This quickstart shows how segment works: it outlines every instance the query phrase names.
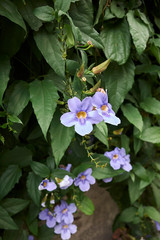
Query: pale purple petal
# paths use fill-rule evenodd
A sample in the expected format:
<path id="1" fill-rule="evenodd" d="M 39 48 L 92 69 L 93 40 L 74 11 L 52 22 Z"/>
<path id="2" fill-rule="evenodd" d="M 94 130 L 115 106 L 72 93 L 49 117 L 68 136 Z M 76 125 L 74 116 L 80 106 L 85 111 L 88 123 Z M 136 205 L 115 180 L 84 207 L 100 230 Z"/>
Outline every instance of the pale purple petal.
<path id="1" fill-rule="evenodd" d="M 68 224 L 72 223 L 74 219 L 72 213 L 68 212 L 68 214 L 62 216 L 62 221 L 63 219 L 65 223 Z"/>
<path id="2" fill-rule="evenodd" d="M 87 98 L 83 99 L 82 104 L 81 111 L 83 111 L 87 112 L 92 111 L 93 107 L 92 102 L 92 97 L 85 97 Z"/>
<path id="3" fill-rule="evenodd" d="M 95 184 L 96 181 L 94 177 L 89 175 L 87 176 L 86 177 L 86 178 L 89 182 L 91 184 Z"/>
<path id="4" fill-rule="evenodd" d="M 60 120 L 63 125 L 67 127 L 69 127 L 74 126 L 77 122 L 78 120 L 75 113 L 69 112 L 68 113 L 64 113 L 61 117 Z"/>
<path id="5" fill-rule="evenodd" d="M 84 183 L 82 182 L 80 182 L 79 186 L 80 190 L 84 192 L 89 190 L 90 189 L 90 185 L 88 181 L 84 181 Z"/>
<path id="6" fill-rule="evenodd" d="M 160 231 L 160 223 L 156 221 L 155 222 L 155 223 L 157 231 Z"/>
<path id="7" fill-rule="evenodd" d="M 96 92 L 92 98 L 93 105 L 99 108 L 103 105 L 104 105 L 104 98 L 105 94 L 100 92 Z"/>
<path id="8" fill-rule="evenodd" d="M 67 240 L 71 238 L 71 234 L 69 230 L 70 229 L 63 229 L 61 232 L 61 237 L 63 240 Z"/>
<path id="9" fill-rule="evenodd" d="M 73 234 L 77 232 L 77 226 L 74 224 L 70 224 L 69 227 L 71 233 Z"/>
<path id="10" fill-rule="evenodd" d="M 46 222 L 47 227 L 49 228 L 53 228 L 56 224 L 56 219 L 53 217 L 49 217 Z"/>
<path id="11" fill-rule="evenodd" d="M 103 121 L 103 117 L 99 115 L 98 111 L 94 110 L 95 111 L 88 112 L 87 115 L 87 120 L 88 120 L 93 124 L 97 124 L 102 121 Z"/>
<path id="12" fill-rule="evenodd" d="M 86 175 L 84 176 L 88 175 L 91 175 L 92 174 L 92 170 L 93 169 L 89 168 L 85 170 L 82 175 Z"/>
<path id="13" fill-rule="evenodd" d="M 126 162 L 122 167 L 124 170 L 128 172 L 132 170 L 132 167 L 130 163 Z"/>
<path id="14" fill-rule="evenodd" d="M 112 161 L 111 159 L 110 163 L 111 167 L 115 170 L 121 169 L 120 168 L 121 166 L 119 162 L 117 161 Z"/>
<path id="15" fill-rule="evenodd" d="M 72 165 L 73 164 L 67 164 L 66 168 L 64 169 L 69 172 L 70 172 Z"/>
<path id="16" fill-rule="evenodd" d="M 54 231 L 56 234 L 60 234 L 62 229 L 62 224 L 59 224 L 54 227 Z"/>
<path id="17" fill-rule="evenodd" d="M 73 213 L 77 211 L 77 208 L 75 204 L 74 203 L 70 203 L 72 204 L 69 204 L 68 209 L 71 213 Z"/>
<path id="18" fill-rule="evenodd" d="M 46 188 L 48 191 L 52 191 L 56 189 L 57 187 L 57 186 L 54 181 L 50 181 L 52 182 L 48 182 Z"/>
<path id="19" fill-rule="evenodd" d="M 29 235 L 28 238 L 28 240 L 34 240 L 34 236 L 33 235 Z"/>
<path id="20" fill-rule="evenodd" d="M 81 111 L 81 108 L 82 102 L 80 101 L 81 100 L 76 97 L 74 97 L 68 100 L 68 106 L 70 111 L 76 113 L 79 111 Z"/>
<path id="21" fill-rule="evenodd" d="M 92 124 L 88 121 L 87 120 L 85 124 L 83 124 L 83 125 L 78 122 L 75 124 L 75 130 L 79 135 L 83 136 L 92 132 L 93 128 Z"/>
<path id="22" fill-rule="evenodd" d="M 42 220 L 46 220 L 48 217 L 48 211 L 49 211 L 46 207 L 46 209 L 40 212 L 39 215 L 39 219 Z"/>
<path id="23" fill-rule="evenodd" d="M 104 122 L 111 124 L 116 126 L 121 123 L 121 120 L 113 114 L 110 114 L 109 117 L 108 117 L 103 114 L 102 115 Z"/>
<path id="24" fill-rule="evenodd" d="M 108 183 L 112 181 L 112 177 L 110 178 L 101 179 L 103 180 L 103 182 Z"/>

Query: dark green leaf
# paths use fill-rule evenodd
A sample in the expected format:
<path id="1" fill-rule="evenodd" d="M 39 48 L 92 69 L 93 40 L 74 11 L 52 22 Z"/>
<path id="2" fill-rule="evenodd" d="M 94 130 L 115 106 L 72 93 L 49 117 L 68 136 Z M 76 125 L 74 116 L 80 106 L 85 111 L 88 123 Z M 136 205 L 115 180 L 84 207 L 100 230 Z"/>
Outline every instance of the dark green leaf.
<path id="1" fill-rule="evenodd" d="M 148 27 L 142 20 L 135 17 L 135 12 L 131 10 L 127 13 L 127 17 L 130 28 L 130 32 L 132 36 L 134 44 L 138 53 L 141 54 L 145 50 L 146 46 L 149 36 L 149 31 Z"/>
<path id="2" fill-rule="evenodd" d="M 130 142 L 130 138 L 123 134 L 122 136 L 121 134 L 121 147 L 123 147 L 125 149 L 127 154 L 130 152 L 130 145 L 129 147 Z"/>
<path id="3" fill-rule="evenodd" d="M 4 208 L 0 206 L 0 228 L 3 229 L 7 229 L 14 230 L 18 229 L 17 225 L 15 223 L 11 217 L 10 217 L 8 213 Z"/>
<path id="4" fill-rule="evenodd" d="M 85 195 L 79 206 L 78 207 L 81 211 L 87 215 L 92 215 L 94 212 L 95 208 L 93 203 L 90 198 L 89 198 L 86 196 Z"/>
<path id="5" fill-rule="evenodd" d="M 110 178 L 121 174 L 125 171 L 123 169 L 115 170 L 111 167 L 110 168 L 109 163 L 105 168 L 101 168 L 101 167 L 96 168 L 96 166 L 93 167 L 93 171 L 92 173 L 93 177 L 96 177 L 94 178 L 101 180 L 99 179 Z"/>
<path id="6" fill-rule="evenodd" d="M 119 221 L 128 223 L 129 222 L 133 222 L 135 217 L 136 217 L 137 213 L 137 209 L 134 207 L 130 207 L 126 209 L 120 214 L 120 215 L 118 219 Z"/>
<path id="7" fill-rule="evenodd" d="M 130 123 L 131 123 L 141 131 L 142 131 L 143 127 L 143 122 L 142 117 L 140 113 L 136 107 L 135 107 L 131 104 L 125 104 L 127 105 L 122 105 L 121 108 L 124 115 Z"/>
<path id="8" fill-rule="evenodd" d="M 22 228 L 21 228 L 17 230 L 11 230 L 5 231 L 3 236 L 3 240 L 19 240 L 17 239 L 22 240 L 28 240 L 28 234 L 27 230 L 25 230 Z"/>
<path id="9" fill-rule="evenodd" d="M 132 204 L 138 199 L 143 192 L 145 190 L 140 189 L 140 180 L 136 178 L 134 182 L 130 179 L 129 182 L 129 195 L 131 203 Z"/>
<path id="10" fill-rule="evenodd" d="M 13 2 L 12 2 L 8 0 L 4 0 L 0 2 L 0 15 L 1 15 L 7 18 L 11 21 L 15 23 L 24 29 L 26 33 L 26 27 L 22 17 L 19 13 L 16 7 Z"/>
<path id="11" fill-rule="evenodd" d="M 69 10 L 71 2 L 73 1 L 71 0 L 66 0 L 68 1 L 60 0 L 56 0 L 54 6 L 56 10 L 60 10 L 64 12 L 67 12 Z"/>
<path id="12" fill-rule="evenodd" d="M 0 192 L 0 200 L 10 192 L 15 185 L 19 180 L 22 174 L 21 169 L 16 165 L 10 165 L 3 173 L 0 178 L 0 182 L 4 184 L 1 185 Z"/>
<path id="13" fill-rule="evenodd" d="M 54 9 L 52 7 L 48 6 L 40 6 L 42 7 L 35 8 L 34 13 L 35 16 L 41 20 L 47 22 L 53 21 L 55 17 L 54 16 Z"/>
<path id="14" fill-rule="evenodd" d="M 8 106 L 7 111 L 11 114 L 18 116 L 23 110 L 27 105 L 29 101 L 30 96 L 29 95 L 29 87 L 27 83 L 23 81 L 19 81 L 15 86 L 12 93 L 9 98 Z"/>
<path id="15" fill-rule="evenodd" d="M 109 102 L 111 103 L 114 110 L 116 113 L 119 107 L 123 102 L 128 92 L 132 87 L 134 80 L 134 72 L 135 68 L 133 63 L 130 59 L 127 63 L 121 66 L 115 63 L 111 63 L 107 69 L 102 76 L 103 81 L 105 85 L 105 87 L 108 91 L 109 98 Z"/>
<path id="16" fill-rule="evenodd" d="M 16 214 L 24 209 L 29 204 L 29 200 L 26 200 L 18 198 L 6 198 L 6 200 L 5 198 L 1 204 L 2 207 L 5 208 L 5 209 L 11 216 L 15 214 Z"/>
<path id="17" fill-rule="evenodd" d="M 143 102 L 140 103 L 141 108 L 145 110 L 145 111 L 156 115 L 156 114 L 159 115 L 160 115 L 160 101 L 157 100 L 157 99 L 150 97 L 146 98 Z"/>
<path id="18" fill-rule="evenodd" d="M 149 73 L 158 73 L 159 75 L 160 71 L 160 66 L 152 64 L 153 65 L 149 64 L 144 64 L 140 65 L 137 65 L 136 68 L 136 72 L 135 70 L 136 74 Z"/>
<path id="19" fill-rule="evenodd" d="M 55 169 L 55 163 L 54 158 L 50 156 L 49 158 L 48 156 L 46 163 L 47 161 L 47 165 L 51 172 L 52 171 Z"/>
<path id="20" fill-rule="evenodd" d="M 96 17 L 94 24 L 95 26 L 97 24 L 102 13 L 103 12 L 103 8 L 106 2 L 105 0 L 100 0 L 99 3 L 99 5 Z"/>
<path id="21" fill-rule="evenodd" d="M 42 225 L 39 229 L 39 234 L 38 239 L 41 240 L 47 240 L 45 239 L 49 240 L 52 240 L 54 236 L 54 229 L 53 228 L 49 228 L 45 225 Z"/>
<path id="22" fill-rule="evenodd" d="M 153 127 L 152 127 L 144 129 L 144 132 L 143 130 L 141 137 L 140 135 L 140 139 L 147 142 L 156 143 L 160 143 L 160 127 L 155 126 Z"/>
<path id="23" fill-rule="evenodd" d="M 53 81 L 54 84 L 59 91 L 63 93 L 65 90 L 66 85 L 65 78 L 62 77 L 58 75 L 57 75 L 51 68 L 49 72 L 47 76 L 46 74 L 45 80 L 49 80 Z"/>
<path id="24" fill-rule="evenodd" d="M 46 135 L 53 116 L 55 110 L 57 105 L 57 101 L 59 97 L 57 91 L 56 87 L 54 86 L 53 81 L 49 80 L 45 80 L 41 81 L 35 80 L 30 85 L 30 97 L 33 107 L 33 108 L 39 124 L 46 139 Z"/>
<path id="25" fill-rule="evenodd" d="M 101 122 L 100 123 L 95 125 L 94 132 L 95 137 L 97 138 L 103 143 L 107 146 L 108 146 L 108 129 L 106 123 L 103 121 Z"/>
<path id="26" fill-rule="evenodd" d="M 68 175 L 74 178 L 75 177 L 74 174 L 71 173 L 63 169 L 54 169 L 52 173 L 52 178 L 54 179 L 56 177 L 61 179 L 65 177 L 64 176 Z"/>
<path id="27" fill-rule="evenodd" d="M 2 101 L 3 95 L 6 89 L 8 81 L 9 81 L 9 77 L 10 69 L 11 68 L 9 58 L 6 56 L 2 56 L 4 55 L 0 56 L 0 80 L 1 84 L 0 85 L 1 85 L 0 90 L 0 105 L 2 105 Z"/>
<path id="28" fill-rule="evenodd" d="M 44 30 L 35 33 L 34 38 L 36 42 L 37 46 L 41 52 L 47 62 L 53 69 L 56 73 L 62 77 L 65 77 L 65 62 L 62 56 L 61 47 L 61 46 L 57 38 L 57 36 L 51 33 L 49 33 Z"/>
<path id="29" fill-rule="evenodd" d="M 40 163 L 41 162 L 32 161 L 31 163 L 31 167 L 33 171 L 35 174 L 40 176 L 44 178 L 48 177 L 50 173 L 50 171 L 48 167 L 44 164 Z"/>
<path id="30" fill-rule="evenodd" d="M 160 190 L 156 184 L 154 183 L 151 184 L 151 185 L 153 193 L 153 194 L 157 207 L 160 208 L 160 200 L 159 202 L 160 196 Z"/>
<path id="31" fill-rule="evenodd" d="M 60 123 L 60 115 L 56 113 L 54 116 L 51 126 L 50 130 L 51 142 L 51 146 L 57 167 L 64 154 L 70 144 L 71 141 L 74 136 L 75 132 L 73 127 L 66 127 Z"/>
<path id="32" fill-rule="evenodd" d="M 8 118 L 10 122 L 15 123 L 23 124 L 21 120 L 15 115 L 8 115 Z"/>
<path id="33" fill-rule="evenodd" d="M 36 175 L 32 172 L 30 172 L 27 179 L 27 189 L 30 196 L 34 203 L 38 206 L 40 205 L 40 190 L 39 192 L 38 187 L 42 179 L 42 178 Z"/>
<path id="34" fill-rule="evenodd" d="M 130 52 L 131 41 L 130 37 L 129 28 L 126 20 L 121 20 L 115 24 L 109 24 L 109 23 L 104 26 L 104 28 L 101 33 L 101 37 L 105 48 L 104 51 L 106 57 L 119 63 L 120 65 L 125 63 L 127 60 L 129 56 Z"/>
<path id="35" fill-rule="evenodd" d="M 73 170 L 73 174 L 76 176 L 78 176 L 78 174 L 85 171 L 86 169 L 94 167 L 92 166 L 94 165 L 90 162 L 87 162 L 79 164 L 79 166 L 78 166 Z"/>
<path id="36" fill-rule="evenodd" d="M 116 0 L 113 0 L 111 3 L 111 12 L 118 18 L 123 18 L 125 15 L 125 9 L 124 8 L 126 7 L 124 7 L 122 2 L 119 4 L 118 5 Z"/>
<path id="37" fill-rule="evenodd" d="M 160 222 L 160 212 L 153 207 L 151 206 L 146 206 L 144 209 L 144 214 L 151 218 L 152 219 L 156 221 Z"/>

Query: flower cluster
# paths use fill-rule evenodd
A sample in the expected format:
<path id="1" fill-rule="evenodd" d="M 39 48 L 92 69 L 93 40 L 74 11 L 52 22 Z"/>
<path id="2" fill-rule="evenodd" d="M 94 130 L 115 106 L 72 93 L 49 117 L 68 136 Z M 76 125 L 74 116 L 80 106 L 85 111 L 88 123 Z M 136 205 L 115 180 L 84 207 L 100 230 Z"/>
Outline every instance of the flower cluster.
<path id="1" fill-rule="evenodd" d="M 108 103 L 108 100 L 107 89 L 105 93 L 105 91 L 96 92 L 93 97 L 87 97 L 81 101 L 81 100 L 76 97 L 72 97 L 74 98 L 68 100 L 68 105 L 70 112 L 64 113 L 61 117 L 60 119 L 62 124 L 66 126 L 66 127 L 70 127 L 75 126 L 75 130 L 79 135 L 83 136 L 92 132 L 93 128 L 93 124 L 97 124 L 102 121 L 104 120 L 104 122 L 109 123 L 113 125 L 117 125 L 120 123 L 120 119 L 115 116 L 115 112 L 112 109 L 112 107 L 110 103 Z"/>
<path id="2" fill-rule="evenodd" d="M 39 213 L 39 219 L 41 220 L 45 220 L 46 222 L 47 227 L 52 228 L 54 228 L 54 232 L 57 234 L 61 234 L 61 236 L 62 240 L 70 239 L 71 235 L 72 234 L 76 233 L 77 229 L 77 226 L 73 224 L 72 224 L 74 220 L 73 213 L 75 213 L 77 209 L 77 208 L 74 203 L 72 203 L 68 205 L 66 201 L 62 200 L 61 199 L 61 204 L 56 206 L 53 211 L 51 211 L 47 208 L 43 210 Z"/>
<path id="3" fill-rule="evenodd" d="M 126 156 L 126 152 L 124 148 L 119 149 L 121 148 L 116 147 L 113 151 L 107 152 L 104 153 L 105 156 L 110 159 L 110 163 L 111 167 L 115 170 L 117 170 L 121 168 L 128 172 L 131 171 L 132 167 L 130 163 L 130 156 L 128 153 Z"/>

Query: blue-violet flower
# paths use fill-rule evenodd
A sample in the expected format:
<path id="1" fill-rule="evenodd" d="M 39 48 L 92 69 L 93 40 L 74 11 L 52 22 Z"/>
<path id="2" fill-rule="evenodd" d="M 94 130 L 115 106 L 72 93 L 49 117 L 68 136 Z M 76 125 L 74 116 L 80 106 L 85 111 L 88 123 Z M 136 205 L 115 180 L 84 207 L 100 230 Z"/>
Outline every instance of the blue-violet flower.
<path id="1" fill-rule="evenodd" d="M 80 190 L 84 192 L 89 190 L 90 188 L 90 184 L 94 184 L 96 181 L 94 177 L 92 175 L 91 177 L 92 171 L 92 170 L 93 169 L 89 168 L 83 172 L 79 174 L 75 180 L 74 184 L 75 186 L 79 186 Z"/>
<path id="2" fill-rule="evenodd" d="M 67 240 L 71 238 L 71 234 L 73 234 L 77 232 L 77 226 L 73 224 L 66 224 L 64 221 L 59 224 L 55 226 L 54 231 L 56 234 L 61 234 L 61 236 L 62 240 Z"/>
<path id="3" fill-rule="evenodd" d="M 103 180 L 103 182 L 107 183 L 111 182 L 113 178 L 112 177 L 110 178 L 101 179 Z"/>
<path id="4" fill-rule="evenodd" d="M 51 183 L 48 179 L 44 179 L 40 184 L 38 188 L 40 190 L 45 190 L 52 191 L 56 189 L 57 187 L 57 186 L 53 180 L 51 180 Z"/>
<path id="5" fill-rule="evenodd" d="M 45 209 L 39 213 L 39 219 L 42 220 L 46 220 L 46 224 L 48 228 L 52 228 L 56 225 L 56 221 L 55 214 L 48 210 L 50 209 L 47 208 Z"/>

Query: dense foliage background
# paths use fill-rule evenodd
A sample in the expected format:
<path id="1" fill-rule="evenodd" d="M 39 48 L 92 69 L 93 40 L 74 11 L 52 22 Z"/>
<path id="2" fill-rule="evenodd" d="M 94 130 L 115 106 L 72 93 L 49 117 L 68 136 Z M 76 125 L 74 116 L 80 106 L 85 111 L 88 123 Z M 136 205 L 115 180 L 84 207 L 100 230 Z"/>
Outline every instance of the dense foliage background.
<path id="1" fill-rule="evenodd" d="M 55 232 L 39 222 L 38 217 L 41 207 L 41 200 L 43 196 L 37 188 L 44 177 L 55 177 L 62 178 L 66 175 L 66 171 L 58 169 L 59 163 L 66 165 L 72 162 L 73 168 L 71 176 L 75 177 L 81 172 L 90 167 L 93 171 L 93 175 L 101 186 L 108 190 L 113 198 L 118 204 L 120 212 L 113 225 L 114 239 L 118 239 L 121 234 L 121 239 L 137 239 L 143 238 L 159 239 L 153 219 L 160 222 L 160 109 L 160 33 L 160 1 L 122 0 L 34 0 L 2 0 L 0 4 L 0 129 L 0 184 L 0 216 L 1 240 L 26 240 L 30 234 L 41 240 L 52 239 Z M 63 126 L 60 122 L 60 117 L 64 112 L 68 111 L 67 100 L 75 96 L 81 99 L 87 96 L 92 96 L 98 87 L 102 87 L 108 90 L 109 101 L 117 115 L 121 120 L 121 124 L 116 127 L 102 122 L 94 126 L 93 132 L 85 137 L 76 134 L 73 127 L 69 128 Z M 132 171 L 128 173 L 122 170 L 114 170 L 107 163 L 107 158 L 103 155 L 106 150 L 111 151 L 115 147 L 124 147 L 131 157 Z M 57 193 L 56 201 L 60 200 L 65 195 L 74 200 L 78 207 L 86 214 L 93 214 L 94 207 L 91 201 L 81 193 L 72 189 Z M 95 74 L 90 70 L 107 59 L 112 59 L 108 68 L 100 74 Z M 102 183 L 101 179 L 114 177 L 111 183 Z"/>

